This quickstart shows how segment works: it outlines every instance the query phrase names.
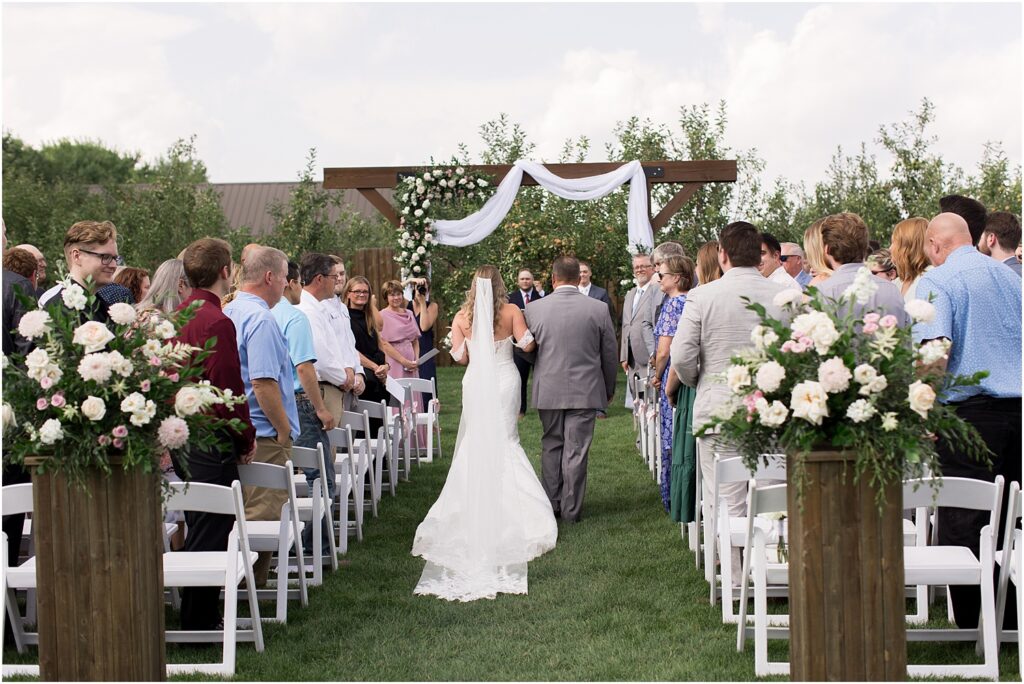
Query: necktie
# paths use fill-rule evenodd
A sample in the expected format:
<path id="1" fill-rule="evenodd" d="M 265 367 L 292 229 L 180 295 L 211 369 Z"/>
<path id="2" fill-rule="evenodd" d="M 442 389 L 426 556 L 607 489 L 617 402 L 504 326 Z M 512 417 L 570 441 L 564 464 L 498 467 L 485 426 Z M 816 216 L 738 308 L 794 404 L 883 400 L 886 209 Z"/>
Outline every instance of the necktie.
<path id="1" fill-rule="evenodd" d="M 524 299 L 524 303 L 527 304 L 530 302 L 530 293 L 528 290 L 526 293 L 525 291 L 523 295 Z"/>
<path id="2" fill-rule="evenodd" d="M 638 306 L 639 302 L 643 295 L 644 288 L 639 288 L 635 294 L 632 304 L 632 310 L 631 315 L 635 316 Z"/>

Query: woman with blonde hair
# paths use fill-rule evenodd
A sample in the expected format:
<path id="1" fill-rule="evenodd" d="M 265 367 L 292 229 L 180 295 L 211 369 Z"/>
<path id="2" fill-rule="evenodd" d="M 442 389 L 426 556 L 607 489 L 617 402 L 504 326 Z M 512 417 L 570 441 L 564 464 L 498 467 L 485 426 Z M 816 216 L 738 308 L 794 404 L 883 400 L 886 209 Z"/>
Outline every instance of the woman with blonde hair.
<path id="1" fill-rule="evenodd" d="M 520 442 L 517 428 L 520 378 L 513 360 L 513 345 L 529 352 L 536 347 L 520 307 L 508 302 L 502 279 L 496 267 L 487 264 L 478 268 L 466 299 L 452 323 L 452 355 L 458 363 L 469 364 L 463 379 L 462 415 L 450 470 L 439 497 L 417 529 L 411 553 L 427 561 L 414 592 L 460 602 L 495 597 L 500 593 L 527 594 L 527 562 L 556 546 L 557 526 L 552 506 Z"/>
<path id="2" fill-rule="evenodd" d="M 711 240 L 702 245 L 697 253 L 696 262 L 696 270 L 697 284 L 702 285 L 712 282 L 722 277 L 722 273 L 720 264 L 718 260 L 719 248 L 719 244 L 717 240 Z"/>
<path id="3" fill-rule="evenodd" d="M 372 289 L 368 279 L 362 276 L 354 276 L 347 281 L 341 295 L 342 302 L 347 306 L 356 348 L 360 358 L 360 362 L 365 370 L 364 378 L 366 387 L 360 399 L 376 402 L 387 400 L 389 396 L 385 387 L 390 367 L 382 347 L 387 344 L 380 339 L 380 326 L 377 322 L 379 315 L 375 307 Z"/>
<path id="4" fill-rule="evenodd" d="M 811 224 L 805 231 L 803 239 L 803 246 L 807 262 L 810 266 L 812 278 L 807 287 L 816 286 L 831 276 L 833 271 L 828 265 L 825 259 L 824 246 L 821 229 L 824 217 Z"/>
<path id="5" fill-rule="evenodd" d="M 920 277 L 932 267 L 925 252 L 925 234 L 928 224 L 926 219 L 919 217 L 912 217 L 896 224 L 893 230 L 890 249 L 892 260 L 897 272 L 902 293 L 906 302 L 916 299 L 916 290 Z"/>

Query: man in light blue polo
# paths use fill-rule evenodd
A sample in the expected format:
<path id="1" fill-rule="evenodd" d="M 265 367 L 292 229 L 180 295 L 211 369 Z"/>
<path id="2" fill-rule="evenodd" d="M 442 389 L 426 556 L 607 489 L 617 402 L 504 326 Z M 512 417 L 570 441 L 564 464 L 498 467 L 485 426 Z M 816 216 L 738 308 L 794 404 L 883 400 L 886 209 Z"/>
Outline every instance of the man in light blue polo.
<path id="1" fill-rule="evenodd" d="M 954 407 L 958 416 L 975 427 L 991 451 L 992 468 L 954 449 L 941 439 L 936 444 L 943 476 L 972 478 L 992 482 L 998 474 L 1005 478 L 1004 495 L 1008 495 L 1010 482 L 1021 480 L 1021 392 L 1022 368 L 1021 279 L 1013 270 L 976 250 L 967 222 L 958 214 L 942 213 L 931 220 L 925 234 L 925 252 L 935 268 L 923 274 L 917 288 L 918 298 L 931 299 L 936 311 L 934 320 L 913 326 L 914 341 L 920 343 L 942 338 L 952 342 L 946 366 L 950 374 L 967 376 L 983 370 L 990 372 L 980 385 L 949 389 L 938 396 L 940 401 Z M 964 509 L 939 508 L 938 543 L 968 547 L 978 554 L 979 532 L 989 522 L 988 514 Z M 977 626 L 980 604 L 979 587 L 950 586 L 956 624 L 963 629 Z"/>
<path id="2" fill-rule="evenodd" d="M 287 258 L 280 250 L 254 245 L 246 255 L 242 267 L 242 283 L 236 297 L 223 311 L 235 324 L 243 381 L 250 411 L 250 418 L 256 430 L 256 452 L 253 461 L 284 465 L 290 456 L 291 442 L 299 436 L 299 423 L 294 391 L 293 368 L 286 341 L 270 309 L 281 300 L 287 281 Z M 245 492 L 246 518 L 252 520 L 277 520 L 287 497 L 286 491 L 246 487 Z M 271 553 L 261 553 L 255 568 L 257 586 L 264 586 L 268 577 Z"/>

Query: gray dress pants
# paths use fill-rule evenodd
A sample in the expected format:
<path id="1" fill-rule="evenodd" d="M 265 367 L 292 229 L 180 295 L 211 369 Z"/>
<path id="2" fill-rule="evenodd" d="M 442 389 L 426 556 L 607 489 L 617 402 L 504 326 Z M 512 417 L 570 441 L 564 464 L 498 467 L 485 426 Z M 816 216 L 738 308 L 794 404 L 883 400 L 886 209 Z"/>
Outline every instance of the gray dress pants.
<path id="1" fill-rule="evenodd" d="M 543 429 L 542 443 L 542 484 L 556 514 L 567 520 L 575 522 L 580 520 L 586 486 L 587 462 L 594 431 L 596 412 L 593 408 L 583 409 L 538 409 Z"/>

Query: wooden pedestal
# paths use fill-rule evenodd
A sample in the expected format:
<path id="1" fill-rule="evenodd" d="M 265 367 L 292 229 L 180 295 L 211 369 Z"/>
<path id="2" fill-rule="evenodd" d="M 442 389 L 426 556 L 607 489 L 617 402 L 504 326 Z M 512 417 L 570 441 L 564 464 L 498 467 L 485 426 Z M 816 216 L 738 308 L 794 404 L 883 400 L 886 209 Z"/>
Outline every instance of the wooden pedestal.
<path id="1" fill-rule="evenodd" d="M 806 456 L 806 478 L 801 511 L 795 485 L 788 487 L 790 562 L 790 644 L 791 678 L 795 681 L 901 681 L 907 678 L 901 491 L 900 482 L 886 487 L 884 508 L 880 511 L 867 475 L 854 484 L 854 452 L 816 451 Z M 791 473 L 797 468 L 790 456 L 788 468 Z"/>
<path id="2" fill-rule="evenodd" d="M 84 487 L 70 484 L 62 475 L 33 473 L 34 510 L 33 529 L 37 559 L 40 674 L 42 681 L 157 681 L 165 679 L 165 633 L 163 595 L 160 483 L 157 474 L 126 473 L 115 464 L 111 476 L 96 471 L 88 473 Z"/>

